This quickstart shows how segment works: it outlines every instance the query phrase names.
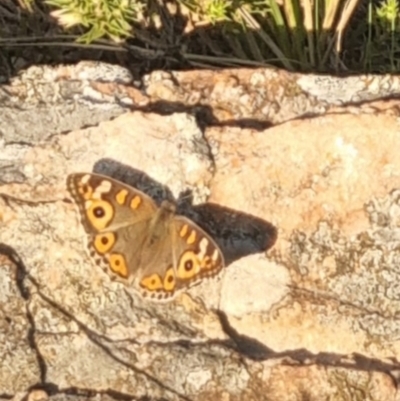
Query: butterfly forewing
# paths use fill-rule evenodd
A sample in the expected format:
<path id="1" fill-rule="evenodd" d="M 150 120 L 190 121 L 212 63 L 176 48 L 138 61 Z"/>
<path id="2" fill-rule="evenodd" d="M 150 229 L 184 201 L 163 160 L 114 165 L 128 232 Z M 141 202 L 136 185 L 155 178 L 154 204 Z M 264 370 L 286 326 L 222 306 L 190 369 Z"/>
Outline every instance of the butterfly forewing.
<path id="1" fill-rule="evenodd" d="M 156 212 L 158 208 L 152 199 L 142 192 L 120 182 L 105 176 L 95 174 L 79 173 L 68 175 L 67 182 L 67 187 L 80 211 L 83 225 L 88 232 L 95 232 L 103 230 L 112 230 L 118 227 L 130 225 L 142 220 L 149 220 Z M 101 215 L 96 217 L 96 213 Z"/>
<path id="2" fill-rule="evenodd" d="M 94 261 L 115 278 L 124 281 L 131 281 L 133 273 L 140 265 L 140 257 L 144 242 L 143 232 L 145 233 L 151 219 L 158 207 L 148 196 L 141 192 L 108 177 L 99 175 L 78 173 L 70 175 L 67 180 L 67 186 L 75 202 L 78 206 L 82 223 L 88 235 L 87 245 L 90 255 Z"/>

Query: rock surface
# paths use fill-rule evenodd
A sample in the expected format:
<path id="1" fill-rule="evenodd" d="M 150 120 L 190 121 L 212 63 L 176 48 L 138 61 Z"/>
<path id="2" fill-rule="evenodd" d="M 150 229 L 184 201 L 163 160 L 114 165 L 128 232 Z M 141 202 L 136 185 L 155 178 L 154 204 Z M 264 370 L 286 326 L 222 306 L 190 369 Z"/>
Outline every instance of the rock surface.
<path id="1" fill-rule="evenodd" d="M 0 398 L 33 401 L 62 398 L 185 400 L 399 400 L 400 330 L 398 315 L 400 304 L 400 162 L 397 155 L 400 144 L 400 128 L 397 116 L 398 101 L 369 101 L 398 92 L 397 77 L 332 78 L 303 76 L 270 70 L 239 71 L 207 72 L 173 73 L 177 79 L 172 86 L 162 73 L 144 78 L 141 90 L 132 86 L 130 75 L 123 70 L 113 75 L 111 66 L 83 63 L 75 67 L 39 68 L 35 79 L 53 88 L 41 101 L 31 100 L 17 114 L 23 86 L 29 94 L 38 83 L 22 83 L 24 75 L 1 89 L 6 117 L 0 123 L 0 386 Z M 151 195 L 157 201 L 175 198 L 180 212 L 192 218 L 215 238 L 226 256 L 227 266 L 219 280 L 206 281 L 163 305 L 143 300 L 133 290 L 115 282 L 93 265 L 85 253 L 83 232 L 64 186 L 67 173 L 90 170 L 114 177 Z M 263 91 L 272 87 L 281 94 L 273 119 L 265 107 L 274 106 Z M 207 99 L 213 118 L 196 113 Z M 102 102 L 83 94 L 95 85 Z M 71 86 L 77 88 L 76 96 L 57 97 Z M 295 92 L 297 106 L 283 111 Z M 86 121 L 75 117 L 81 108 L 88 117 Z M 347 91 L 324 90 L 342 85 Z M 139 101 L 148 109 L 137 110 Z"/>

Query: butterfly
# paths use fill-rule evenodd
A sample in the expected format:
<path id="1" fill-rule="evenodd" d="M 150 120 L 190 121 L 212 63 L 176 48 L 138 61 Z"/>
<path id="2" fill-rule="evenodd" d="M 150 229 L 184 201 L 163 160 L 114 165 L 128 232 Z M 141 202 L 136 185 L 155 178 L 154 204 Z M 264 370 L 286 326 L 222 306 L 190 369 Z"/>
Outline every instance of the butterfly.
<path id="1" fill-rule="evenodd" d="M 225 264 L 223 254 L 214 240 L 190 219 L 176 214 L 176 206 L 168 201 L 163 201 L 160 207 L 147 195 L 137 189 L 109 177 L 91 173 L 76 173 L 67 176 L 67 188 L 79 210 L 81 222 L 87 234 L 89 254 L 93 261 L 109 274 L 112 278 L 131 286 L 145 298 L 157 301 L 166 301 L 174 298 L 179 292 L 221 272 Z"/>

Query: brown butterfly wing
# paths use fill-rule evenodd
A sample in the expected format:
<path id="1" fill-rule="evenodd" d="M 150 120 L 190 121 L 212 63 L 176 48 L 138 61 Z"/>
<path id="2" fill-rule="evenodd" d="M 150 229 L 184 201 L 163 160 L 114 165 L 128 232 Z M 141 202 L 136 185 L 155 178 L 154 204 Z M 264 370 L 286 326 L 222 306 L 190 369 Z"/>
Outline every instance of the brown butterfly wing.
<path id="1" fill-rule="evenodd" d="M 155 300 L 164 301 L 173 298 L 178 292 L 199 282 L 203 279 L 217 275 L 224 266 L 224 259 L 221 251 L 213 239 L 192 221 L 182 216 L 175 216 L 173 207 L 166 201 L 159 209 L 151 198 L 140 191 L 108 177 L 95 174 L 77 173 L 67 177 L 67 187 L 79 209 L 82 224 L 88 236 L 88 249 L 94 261 L 114 278 L 133 285 L 143 296 Z"/>
<path id="2" fill-rule="evenodd" d="M 150 220 L 157 212 L 157 207 L 151 198 L 139 191 L 120 182 L 101 175 L 84 173 L 70 174 L 67 179 L 67 187 L 79 209 L 82 224 L 88 236 L 88 246 L 89 252 L 94 261 L 115 278 L 124 281 L 130 282 L 135 272 L 140 269 L 141 261 L 141 253 L 145 242 Z"/>
<path id="3" fill-rule="evenodd" d="M 169 227 L 158 230 L 163 235 L 159 240 L 146 246 L 143 252 L 143 276 L 137 284 L 142 290 L 142 295 L 157 300 L 165 300 L 173 297 L 182 290 L 198 283 L 203 279 L 215 276 L 220 273 L 225 264 L 223 254 L 214 240 L 192 221 L 182 216 L 170 216 L 167 222 L 159 222 Z"/>

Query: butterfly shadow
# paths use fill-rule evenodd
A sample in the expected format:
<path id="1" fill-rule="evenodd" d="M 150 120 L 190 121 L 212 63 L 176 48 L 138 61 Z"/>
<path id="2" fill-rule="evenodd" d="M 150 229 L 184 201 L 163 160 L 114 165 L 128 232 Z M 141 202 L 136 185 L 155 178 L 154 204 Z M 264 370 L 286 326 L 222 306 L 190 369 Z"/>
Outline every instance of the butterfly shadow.
<path id="1" fill-rule="evenodd" d="M 224 255 L 226 266 L 245 256 L 258 253 L 265 252 L 275 244 L 277 237 L 277 230 L 275 226 L 267 221 L 249 214 L 213 203 L 208 203 L 193 205 L 193 195 L 190 190 L 183 192 L 175 199 L 170 189 L 152 178 L 144 172 L 111 159 L 106 158 L 98 160 L 93 167 L 93 172 L 110 177 L 138 189 L 148 195 L 159 205 L 164 200 L 169 200 L 176 204 L 178 214 L 188 217 L 197 224 L 216 241 Z"/>

